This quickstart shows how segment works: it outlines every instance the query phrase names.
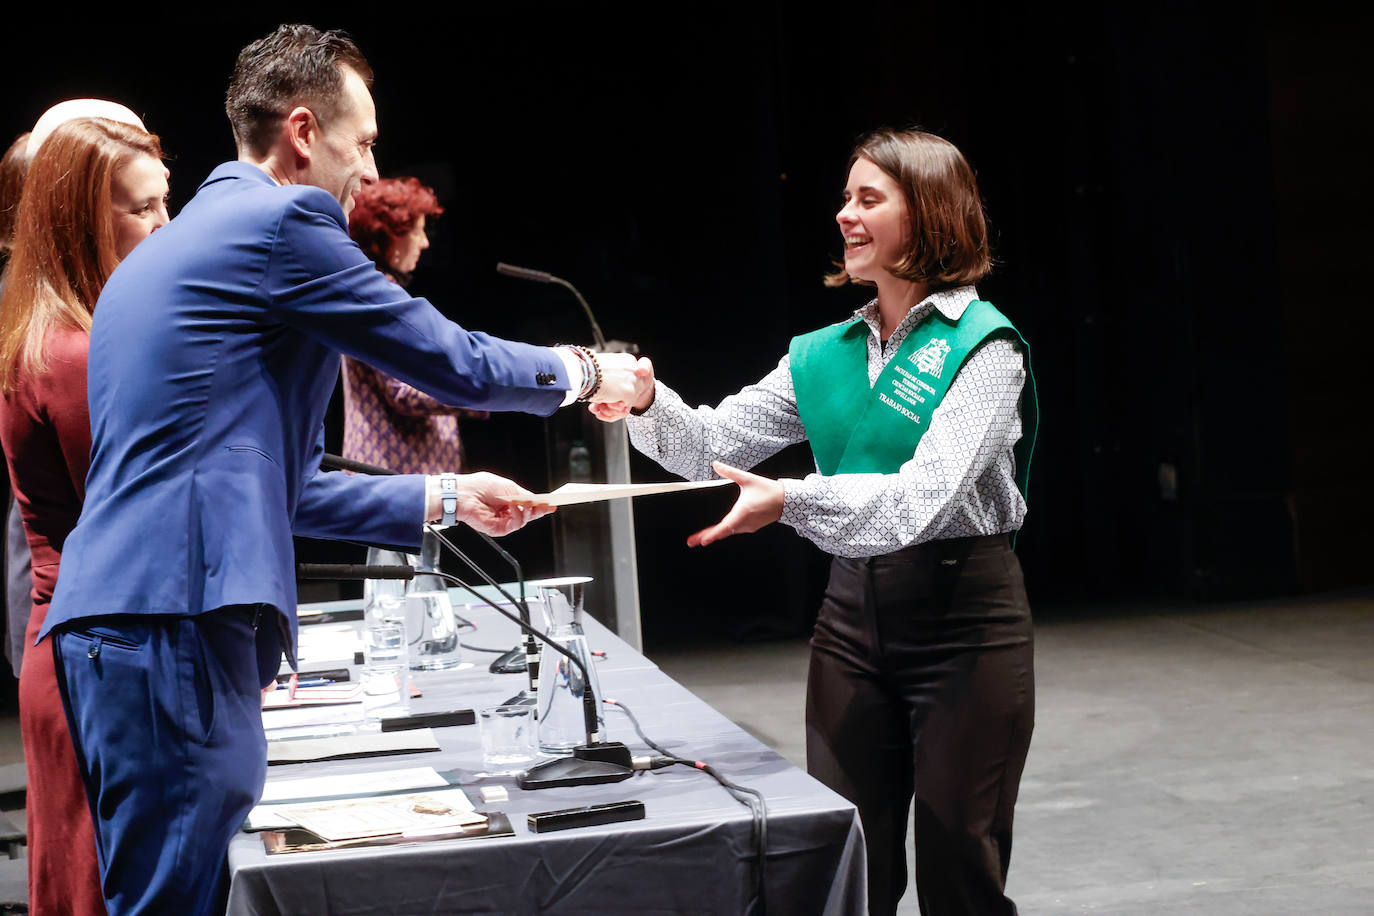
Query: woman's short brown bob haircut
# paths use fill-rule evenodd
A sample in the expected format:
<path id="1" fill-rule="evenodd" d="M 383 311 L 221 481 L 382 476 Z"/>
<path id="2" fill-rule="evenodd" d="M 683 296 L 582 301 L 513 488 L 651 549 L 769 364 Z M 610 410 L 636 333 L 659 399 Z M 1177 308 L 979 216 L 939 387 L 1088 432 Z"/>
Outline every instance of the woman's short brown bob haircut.
<path id="1" fill-rule="evenodd" d="M 974 173 L 958 149 L 947 140 L 925 131 L 880 129 L 863 138 L 852 153 L 845 174 L 859 158 L 868 159 L 899 185 L 906 203 L 911 233 L 905 255 L 887 270 L 895 276 L 908 281 L 926 283 L 931 291 L 976 283 L 990 272 L 992 264 L 987 235 L 986 220 Z M 840 286 L 848 282 L 871 285 L 869 281 L 852 278 L 841 268 L 824 278 L 826 286 Z"/>

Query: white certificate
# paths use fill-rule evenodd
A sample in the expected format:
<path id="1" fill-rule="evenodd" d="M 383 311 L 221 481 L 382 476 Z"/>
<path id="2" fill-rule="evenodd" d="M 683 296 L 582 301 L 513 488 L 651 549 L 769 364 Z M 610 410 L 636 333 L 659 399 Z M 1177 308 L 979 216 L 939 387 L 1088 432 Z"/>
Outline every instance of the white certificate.
<path id="1" fill-rule="evenodd" d="M 727 479 L 715 479 L 706 481 L 691 481 L 643 484 L 616 484 L 568 483 L 548 493 L 534 495 L 530 498 L 510 500 L 517 505 L 534 505 L 561 506 L 656 494 L 715 487 L 734 482 Z"/>

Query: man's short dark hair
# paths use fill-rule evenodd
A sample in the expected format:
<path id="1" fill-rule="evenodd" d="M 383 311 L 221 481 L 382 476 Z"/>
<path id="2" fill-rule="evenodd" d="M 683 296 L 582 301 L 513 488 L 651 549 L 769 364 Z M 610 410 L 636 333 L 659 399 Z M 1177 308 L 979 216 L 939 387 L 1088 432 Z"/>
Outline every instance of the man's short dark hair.
<path id="1" fill-rule="evenodd" d="M 308 107 L 323 122 L 334 115 L 344 87 L 344 67 L 352 69 L 370 86 L 373 72 L 358 47 L 346 33 L 338 30 L 322 31 L 306 24 L 280 25 L 273 33 L 248 45 L 239 54 L 226 97 L 226 109 L 238 148 L 259 155 L 265 154 L 275 139 L 286 116 L 297 106 Z"/>

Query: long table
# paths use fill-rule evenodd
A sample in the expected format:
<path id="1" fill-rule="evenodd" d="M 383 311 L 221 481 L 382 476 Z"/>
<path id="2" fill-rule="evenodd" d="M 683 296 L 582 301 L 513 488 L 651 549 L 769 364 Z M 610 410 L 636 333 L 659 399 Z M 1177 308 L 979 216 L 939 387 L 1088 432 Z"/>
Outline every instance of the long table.
<path id="1" fill-rule="evenodd" d="M 240 833 L 231 844 L 229 914 L 349 914 L 534 913 L 745 914 L 756 895 L 752 814 L 706 774 L 683 766 L 640 773 L 623 783 L 523 791 L 511 777 L 485 777 L 477 725 L 434 729 L 440 752 L 269 767 L 268 779 L 358 773 L 416 765 L 455 772 L 479 809 L 505 812 L 515 831 L 513 836 L 435 840 L 402 846 L 267 855 L 259 835 Z M 762 791 L 767 801 L 767 908 L 775 914 L 861 914 L 866 906 L 865 858 L 855 807 L 793 766 L 664 674 L 658 667 L 589 616 L 584 621 L 590 646 L 607 654 L 597 665 L 602 692 L 629 705 L 648 736 L 675 755 L 709 763 L 729 780 Z M 412 713 L 500 704 L 525 685 L 525 676 L 489 674 L 490 656 L 468 651 L 463 668 L 445 672 L 415 672 L 424 697 L 412 701 Z M 632 799 L 645 803 L 646 819 L 535 835 L 525 826 L 528 813 Z M 519 630 L 488 607 L 460 605 L 457 610 L 478 628 L 464 633 L 463 642 L 490 647 L 515 646 Z M 622 740 L 638 754 L 647 752 L 623 712 L 606 709 L 606 740 Z M 477 794 L 484 785 L 504 785 L 510 800 L 486 805 Z M 356 607 L 354 602 L 309 605 L 326 610 Z"/>

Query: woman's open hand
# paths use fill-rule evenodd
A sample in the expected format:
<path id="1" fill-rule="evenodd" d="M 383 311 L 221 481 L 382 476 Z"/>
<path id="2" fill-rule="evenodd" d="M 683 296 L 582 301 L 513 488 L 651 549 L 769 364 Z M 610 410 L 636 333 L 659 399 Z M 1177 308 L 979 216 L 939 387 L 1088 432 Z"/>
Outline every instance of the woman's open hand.
<path id="1" fill-rule="evenodd" d="M 780 482 L 729 466 L 717 461 L 711 464 L 716 473 L 739 484 L 740 494 L 735 504 L 719 523 L 695 533 L 686 540 L 689 547 L 708 545 L 731 535 L 754 532 L 780 519 L 784 503 L 784 489 Z"/>

